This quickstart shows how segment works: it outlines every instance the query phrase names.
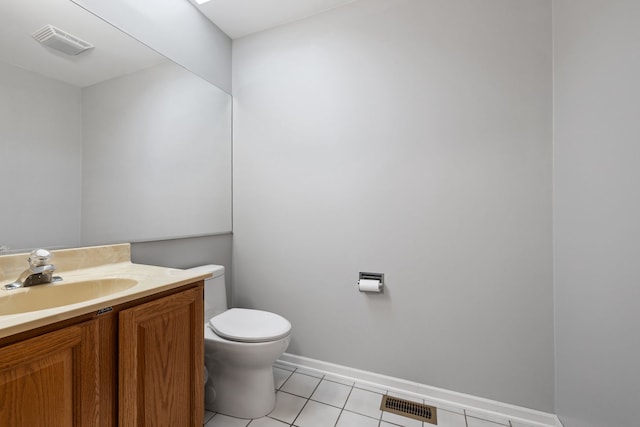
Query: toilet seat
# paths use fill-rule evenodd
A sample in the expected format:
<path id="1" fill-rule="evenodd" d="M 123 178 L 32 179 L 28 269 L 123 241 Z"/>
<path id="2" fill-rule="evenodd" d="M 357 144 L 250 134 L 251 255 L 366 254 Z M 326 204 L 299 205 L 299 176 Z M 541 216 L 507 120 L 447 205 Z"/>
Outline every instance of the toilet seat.
<path id="1" fill-rule="evenodd" d="M 259 310 L 235 308 L 226 311 L 210 319 L 209 324 L 210 328 L 220 337 L 233 341 L 252 343 L 275 341 L 283 338 L 290 334 L 291 328 L 290 322 L 281 316 L 273 313 Z"/>

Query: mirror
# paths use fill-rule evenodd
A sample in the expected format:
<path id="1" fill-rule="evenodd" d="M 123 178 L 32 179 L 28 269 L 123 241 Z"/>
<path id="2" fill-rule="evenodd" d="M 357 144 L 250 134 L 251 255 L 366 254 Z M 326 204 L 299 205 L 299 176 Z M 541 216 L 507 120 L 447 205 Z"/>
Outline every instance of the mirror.
<path id="1" fill-rule="evenodd" d="M 231 96 L 167 59 L 68 0 L 3 0 L 0 4 L 0 178 L 2 192 L 0 214 L 0 244 L 14 250 L 38 247 L 57 247 L 143 241 L 226 233 L 231 231 Z M 69 55 L 37 42 L 31 35 L 48 24 L 95 46 L 77 55 Z"/>

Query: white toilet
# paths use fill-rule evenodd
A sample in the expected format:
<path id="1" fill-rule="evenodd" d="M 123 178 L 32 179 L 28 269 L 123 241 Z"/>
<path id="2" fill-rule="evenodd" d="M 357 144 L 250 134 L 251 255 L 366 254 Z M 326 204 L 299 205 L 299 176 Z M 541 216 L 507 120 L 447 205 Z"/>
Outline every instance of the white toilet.
<path id="1" fill-rule="evenodd" d="M 285 318 L 273 313 L 257 310 L 234 308 L 228 310 L 223 266 L 207 265 L 191 269 L 211 273 L 213 277 L 205 281 L 204 293 L 205 343 L 205 409 L 240 418 L 260 418 L 271 412 L 275 405 L 275 391 L 272 365 L 287 348 L 290 340 L 291 324 Z"/>

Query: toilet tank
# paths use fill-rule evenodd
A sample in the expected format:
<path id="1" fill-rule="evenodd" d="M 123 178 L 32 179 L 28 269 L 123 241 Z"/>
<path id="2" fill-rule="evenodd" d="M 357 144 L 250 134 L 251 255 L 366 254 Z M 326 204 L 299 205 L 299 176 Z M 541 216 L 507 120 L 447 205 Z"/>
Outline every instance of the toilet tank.
<path id="1" fill-rule="evenodd" d="M 225 271 L 224 266 L 214 265 L 205 265 L 189 269 L 189 271 L 195 271 L 203 273 L 211 273 L 212 277 L 205 280 L 204 289 L 204 316 L 205 322 L 208 322 L 212 317 L 225 311 L 228 309 L 226 292 L 225 279 L 224 275 Z"/>

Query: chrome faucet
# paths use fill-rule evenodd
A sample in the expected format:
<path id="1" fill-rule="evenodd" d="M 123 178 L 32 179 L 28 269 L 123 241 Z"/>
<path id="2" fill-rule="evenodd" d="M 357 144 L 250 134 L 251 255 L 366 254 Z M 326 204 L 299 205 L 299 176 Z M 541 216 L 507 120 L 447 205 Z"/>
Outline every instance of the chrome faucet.
<path id="1" fill-rule="evenodd" d="M 56 281 L 62 280 L 62 278 L 58 276 L 53 276 L 53 273 L 56 269 L 54 265 L 49 263 L 51 257 L 51 253 L 44 249 L 37 249 L 32 251 L 28 260 L 30 267 L 26 270 L 12 283 L 5 285 L 4 288 L 8 290 L 31 286 L 41 284 L 50 283 Z"/>

